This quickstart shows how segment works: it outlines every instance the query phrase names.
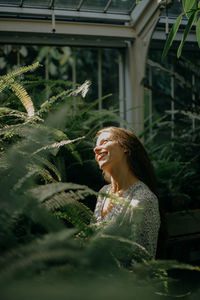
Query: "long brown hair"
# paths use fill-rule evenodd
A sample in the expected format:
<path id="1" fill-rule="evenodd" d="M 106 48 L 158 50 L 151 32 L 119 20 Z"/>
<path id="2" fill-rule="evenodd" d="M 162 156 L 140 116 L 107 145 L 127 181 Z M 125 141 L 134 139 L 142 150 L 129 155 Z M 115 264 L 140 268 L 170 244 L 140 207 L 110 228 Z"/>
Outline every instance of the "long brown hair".
<path id="1" fill-rule="evenodd" d="M 98 131 L 96 136 L 98 139 L 98 136 L 102 133 L 107 132 L 111 132 L 112 134 L 114 139 L 117 140 L 120 145 L 127 150 L 126 155 L 127 153 L 127 159 L 131 170 L 137 178 L 146 184 L 151 190 L 154 194 L 158 194 L 156 192 L 156 182 L 154 170 L 147 153 L 142 143 L 132 131 L 112 126 L 110 127 L 104 128 Z M 106 173 L 105 175 L 105 180 L 106 178 Z"/>

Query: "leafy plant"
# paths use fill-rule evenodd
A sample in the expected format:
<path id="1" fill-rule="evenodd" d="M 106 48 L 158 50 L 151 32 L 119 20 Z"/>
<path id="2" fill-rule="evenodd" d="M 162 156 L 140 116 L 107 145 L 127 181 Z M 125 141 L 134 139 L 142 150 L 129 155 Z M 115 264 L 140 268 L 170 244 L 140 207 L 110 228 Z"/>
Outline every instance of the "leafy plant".
<path id="1" fill-rule="evenodd" d="M 67 148 L 68 153 L 77 151 L 74 157 L 81 160 L 81 156 L 73 143 L 80 143 L 82 136 L 78 133 L 92 131 L 91 124 L 95 125 L 97 120 L 101 122 L 110 116 L 109 112 L 97 112 L 93 109 L 96 103 L 85 106 L 79 106 L 80 110 L 76 114 L 71 116 L 72 111 L 69 102 L 71 93 L 76 91 L 69 91 L 60 95 L 60 97 L 66 97 L 66 101 L 56 105 L 58 98 L 53 96 L 29 117 L 27 112 L 22 113 L 9 107 L 2 107 L 1 111 L 3 120 L 1 125 L 2 147 L 0 173 L 1 180 L 0 185 L 1 195 L 0 212 L 0 241 L 1 245 L 0 272 L 0 280 L 1 294 L 3 298 L 16 299 L 26 297 L 44 299 L 63 298 L 69 297 L 74 299 L 87 298 L 97 299 L 101 298 L 110 299 L 114 295 L 116 300 L 122 297 L 132 298 L 132 294 L 137 294 L 139 298 L 154 299 L 158 296 L 181 296 L 170 288 L 171 279 L 167 276 L 168 270 L 181 268 L 193 274 L 199 272 L 199 268 L 180 264 L 176 262 L 162 262 L 149 259 L 148 254 L 144 252 L 140 263 L 126 266 L 120 262 L 126 259 L 126 254 L 132 252 L 136 254 L 131 247 L 142 248 L 135 243 L 118 236 L 110 235 L 104 228 L 96 230 L 89 224 L 92 215 L 91 210 L 83 204 L 86 195 L 97 195 L 93 190 L 86 186 L 69 182 L 61 182 L 62 176 L 51 158 L 57 156 L 60 149 Z M 191 292 L 191 288 L 188 286 L 180 293 L 184 296 Z M 66 116 L 72 121 L 71 126 L 66 129 Z M 75 90 L 79 92 L 86 89 L 84 85 Z M 84 121 L 83 126 L 80 129 L 80 121 Z M 9 118 L 14 118 L 11 125 Z M 96 115 L 94 119 L 94 111 Z"/>
<path id="2" fill-rule="evenodd" d="M 169 48 L 170 48 L 178 30 L 180 26 L 182 20 L 184 16 L 188 19 L 187 22 L 186 27 L 185 27 L 181 42 L 177 51 L 177 57 L 179 58 L 181 55 L 183 46 L 190 31 L 193 25 L 196 24 L 196 35 L 199 46 L 200 44 L 200 19 L 199 15 L 200 9 L 200 2 L 197 0 L 192 0 L 190 1 L 186 0 L 182 0 L 183 11 L 177 18 L 171 29 L 170 33 L 166 41 L 163 52 L 162 56 L 162 60 L 164 59 L 168 52 Z"/>

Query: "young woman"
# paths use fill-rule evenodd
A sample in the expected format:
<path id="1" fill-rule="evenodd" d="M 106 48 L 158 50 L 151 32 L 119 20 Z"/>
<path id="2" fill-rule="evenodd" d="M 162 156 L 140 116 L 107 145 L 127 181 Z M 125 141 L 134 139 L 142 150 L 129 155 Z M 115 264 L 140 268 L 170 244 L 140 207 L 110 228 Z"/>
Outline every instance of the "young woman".
<path id="1" fill-rule="evenodd" d="M 149 160 L 148 156 L 144 147 L 134 133 L 128 130 L 116 127 L 109 127 L 98 131 L 96 145 L 94 149 L 96 161 L 97 161 L 104 174 L 105 179 L 110 183 L 104 186 L 100 191 L 94 213 L 94 217 L 97 223 L 106 224 L 105 229 L 105 233 L 119 236 L 136 243 L 141 246 L 153 257 L 155 257 L 157 244 L 158 233 L 160 225 L 160 217 L 159 213 L 158 200 L 155 194 L 155 178 L 153 168 Z"/>

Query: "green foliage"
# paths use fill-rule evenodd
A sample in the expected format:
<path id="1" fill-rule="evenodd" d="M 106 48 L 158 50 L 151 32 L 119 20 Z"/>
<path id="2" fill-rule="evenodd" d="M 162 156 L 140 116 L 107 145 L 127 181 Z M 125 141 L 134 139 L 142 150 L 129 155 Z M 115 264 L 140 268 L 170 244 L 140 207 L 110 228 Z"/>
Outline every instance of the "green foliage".
<path id="1" fill-rule="evenodd" d="M 2 181 L 1 182 L 2 200 L 1 204 L 3 211 L 3 217 L 9 211 L 13 217 L 19 209 L 19 218 L 26 216 L 27 221 L 32 223 L 33 227 L 37 225 L 43 229 L 43 221 L 36 222 L 27 216 L 26 199 L 28 205 L 36 200 L 39 201 L 37 205 L 41 205 L 39 195 L 35 193 L 34 195 L 30 196 L 30 188 L 34 186 L 42 189 L 42 184 L 47 183 L 61 181 L 63 176 L 54 164 L 53 159 L 58 153 L 61 147 L 67 147 L 74 155 L 77 159 L 82 160 L 74 148 L 71 144 L 85 138 L 83 137 L 76 137 L 71 141 L 64 131 L 59 128 L 59 122 L 62 124 L 66 116 L 66 108 L 64 103 L 53 116 L 48 116 L 47 108 L 51 109 L 58 97 L 51 97 L 36 114 L 46 118 L 34 116 L 31 119 L 28 110 L 26 114 L 8 107 L 1 107 L 1 114 L 2 122 L 0 131 L 1 137 L 1 165 L 0 169 Z M 48 214 L 45 206 L 52 209 L 51 211 L 68 205 L 68 203 L 75 205 L 80 212 L 82 210 L 87 221 L 91 218 L 91 211 L 82 203 L 79 204 L 79 199 L 83 200 L 83 194 L 77 189 L 77 191 L 71 183 L 72 191 L 70 188 L 70 183 L 68 183 L 68 193 L 66 198 L 66 194 L 63 189 L 59 200 L 59 195 L 52 194 L 45 203 L 42 204 L 44 215 Z M 37 64 L 21 69 L 3 77 L 2 81 L 9 89 L 10 85 L 10 77 L 12 80 L 12 85 L 15 85 L 14 77 L 22 73 L 35 68 Z M 67 95 L 77 95 L 81 93 L 85 96 L 89 83 L 87 82 L 75 90 L 67 91 Z M 77 218 L 72 217 L 78 215 L 72 206 L 68 211 L 73 220 L 72 224 L 76 227 L 76 225 L 81 229 Z M 20 94 L 20 99 L 23 104 L 28 95 L 26 91 Z M 14 235 L 12 222 L 12 216 L 10 220 L 10 235 Z M 30 234 L 28 240 L 34 238 L 34 234 Z M 69 196 L 74 189 L 74 198 Z M 12 208 L 12 202 L 15 202 L 15 199 L 19 199 Z M 19 96 L 18 90 L 13 89 L 17 96 Z M 11 118 L 13 119 L 11 126 L 9 123 Z M 12 239 L 20 242 L 21 236 L 20 239 Z M 63 200 L 68 198 L 68 202 Z M 4 234 L 8 234 L 7 229 Z M 89 188 L 84 195 L 88 193 Z M 9 244 L 5 249 L 9 248 Z M 58 219 L 58 214 L 55 218 Z"/>
<path id="2" fill-rule="evenodd" d="M 200 117 L 199 92 L 200 87 L 199 82 L 199 71 L 198 52 L 187 52 L 186 50 L 178 61 L 172 49 L 165 61 L 161 64 L 160 60 L 162 52 L 152 49 L 148 63 L 152 73 L 153 83 L 151 87 L 153 108 L 152 129 L 150 135 L 147 134 L 148 128 L 146 129 L 145 136 L 146 147 L 148 151 L 155 168 L 157 177 L 157 186 L 158 192 L 164 207 L 165 212 L 177 211 L 200 208 L 199 194 L 200 192 L 199 188 L 200 160 L 199 154 L 200 140 L 200 125 L 199 121 Z"/>
<path id="3" fill-rule="evenodd" d="M 177 52 L 177 57 L 179 58 L 182 52 L 182 49 L 188 34 L 193 24 L 196 19 L 197 15 L 198 15 L 199 11 L 195 11 L 193 12 L 192 12 L 188 20 L 188 22 L 186 26 L 185 31 L 184 31 L 182 39 Z"/>
<path id="4" fill-rule="evenodd" d="M 171 30 L 168 38 L 165 44 L 162 56 L 162 59 L 164 59 L 168 51 L 171 46 L 174 39 L 179 28 L 183 15 L 182 13 L 179 17 L 178 15 L 178 17 L 173 25 L 172 29 Z"/>
<path id="5" fill-rule="evenodd" d="M 57 105 L 58 97 L 52 101 L 47 101 L 38 115 L 34 118 L 29 118 L 28 113 L 23 113 L 11 107 L 1 107 L 1 114 L 2 119 L 1 128 L 1 143 L 0 188 L 1 192 L 0 213 L 0 247 L 1 251 L 0 266 L 0 281 L 1 295 L 3 299 L 43 298 L 55 299 L 77 298 L 106 299 L 126 297 L 132 299 L 132 294 L 137 295 L 138 299 L 157 299 L 157 297 L 181 296 L 169 288 L 170 279 L 167 275 L 168 270 L 181 268 L 192 273 L 199 272 L 199 268 L 193 268 L 187 265 L 181 265 L 176 262 L 161 262 L 149 259 L 148 253 L 137 244 L 119 236 L 114 236 L 108 233 L 105 228 L 98 228 L 88 225 L 92 217 L 92 212 L 83 202 L 88 195 L 97 195 L 91 188 L 76 183 L 62 182 L 63 173 L 55 166 L 55 160 L 60 159 L 59 151 L 65 149 L 70 157 L 75 159 L 78 165 L 83 160 L 77 149 L 81 149 L 82 143 L 87 142 L 86 150 L 91 149 L 92 143 L 87 134 L 94 131 L 98 120 L 100 124 L 115 114 L 104 111 L 100 112 L 95 110 L 95 105 L 84 105 L 81 98 L 76 108 L 77 112 L 73 112 L 73 102 L 69 95 L 71 92 L 62 95 L 65 99 Z M 139 263 L 126 266 L 127 255 L 133 255 Z M 191 288 L 187 285 L 181 295 L 191 293 Z M 138 247 L 143 253 L 142 258 L 138 253 Z M 81 92 L 81 87 L 75 90 Z M 83 135 L 88 137 L 82 140 Z"/>
<path id="6" fill-rule="evenodd" d="M 199 45 L 200 41 L 200 37 L 198 33 L 199 14 L 200 11 L 199 2 L 198 0 L 192 0 L 190 1 L 186 0 L 182 0 L 182 4 L 184 12 L 178 16 L 174 24 L 166 41 L 163 52 L 162 56 L 162 60 L 164 59 L 168 52 L 171 46 L 177 32 L 181 23 L 183 16 L 186 16 L 188 20 L 183 34 L 182 39 L 177 52 L 178 59 L 181 55 L 183 46 L 186 40 L 187 36 L 191 29 L 193 24 L 196 24 L 196 35 L 198 43 Z"/>
<path id="7" fill-rule="evenodd" d="M 5 88 L 9 88 L 12 90 L 22 103 L 26 110 L 28 115 L 28 117 L 30 117 L 34 116 L 34 108 L 33 103 L 30 97 L 27 93 L 26 91 L 21 85 L 14 81 L 14 78 L 22 74 L 31 70 L 33 70 L 40 66 L 38 62 L 32 65 L 27 67 L 23 67 L 18 70 L 11 73 L 0 78 L 0 92 L 2 92 Z"/>
<path id="8" fill-rule="evenodd" d="M 196 10 L 198 7 L 198 0 L 192 0 L 188 1 L 186 0 L 182 0 L 182 5 L 185 13 L 188 18 L 189 19 L 191 15 L 192 13 L 193 15 L 193 10 Z"/>
<path id="9" fill-rule="evenodd" d="M 196 29 L 196 34 L 199 47 L 200 47 L 200 17 L 197 22 Z"/>

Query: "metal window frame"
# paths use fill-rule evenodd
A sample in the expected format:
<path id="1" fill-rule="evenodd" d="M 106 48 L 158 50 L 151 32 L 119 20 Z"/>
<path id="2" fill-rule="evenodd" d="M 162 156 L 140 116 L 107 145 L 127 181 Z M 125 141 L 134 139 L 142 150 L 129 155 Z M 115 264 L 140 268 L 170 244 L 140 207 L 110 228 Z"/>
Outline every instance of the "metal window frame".
<path id="1" fill-rule="evenodd" d="M 126 14 L 113 13 L 103 12 L 85 11 L 75 10 L 69 10 L 55 9 L 54 7 L 54 12 L 57 19 L 67 19 L 84 20 L 88 21 L 92 20 L 96 22 L 102 21 L 106 22 L 110 22 L 124 24 L 125 22 L 129 22 L 132 20 L 131 19 L 130 15 Z M 44 18 L 51 17 L 51 9 L 43 8 L 36 8 L 18 7 L 0 6 L 1 10 L 0 9 L 1 15 L 9 16 L 20 17 L 22 18 L 28 16 L 32 18 L 35 17 L 37 20 L 39 16 L 40 17 Z"/>
<path id="2" fill-rule="evenodd" d="M 143 129 L 144 118 L 143 113 L 143 99 L 144 95 L 143 86 L 141 83 L 145 75 L 146 56 L 153 31 L 161 13 L 160 6 L 161 0 L 143 0 L 128 14 L 109 13 L 107 10 L 111 1 L 109 0 L 104 8 L 105 12 L 88 12 L 79 10 L 84 2 L 80 0 L 78 10 L 69 10 L 55 9 L 52 0 L 50 9 L 39 8 L 41 9 L 23 7 L 23 1 L 21 1 L 21 7 L 1 7 L 0 17 L 0 31 L 1 43 L 11 43 L 47 44 L 77 46 L 106 47 L 110 47 L 122 49 L 119 61 L 119 91 L 121 115 L 125 116 L 129 127 L 133 128 L 136 134 L 140 133 Z M 55 18 L 55 32 L 52 32 L 52 11 L 54 12 Z"/>

